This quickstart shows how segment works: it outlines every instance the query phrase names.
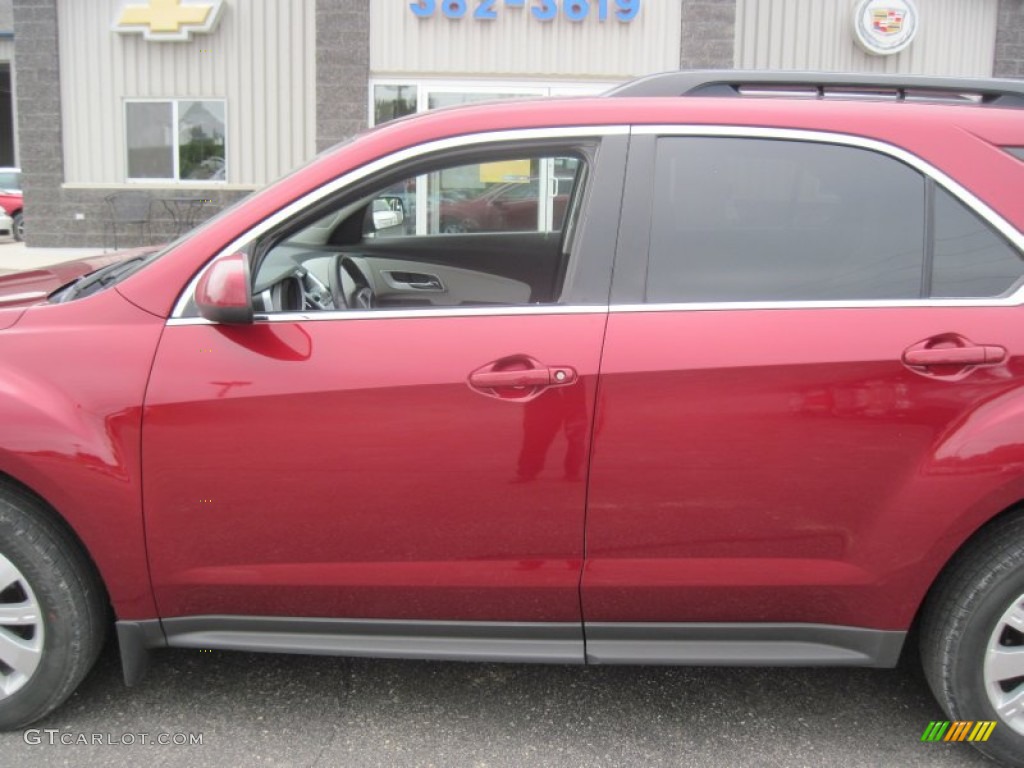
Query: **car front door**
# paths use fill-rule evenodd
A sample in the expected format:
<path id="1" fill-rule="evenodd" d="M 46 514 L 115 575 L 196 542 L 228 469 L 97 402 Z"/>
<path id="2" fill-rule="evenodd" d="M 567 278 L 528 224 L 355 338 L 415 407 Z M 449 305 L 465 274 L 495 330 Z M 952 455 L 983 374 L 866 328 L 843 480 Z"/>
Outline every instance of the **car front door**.
<path id="1" fill-rule="evenodd" d="M 999 450 L 1018 422 L 1004 408 L 1021 384 L 1024 335 L 1018 288 L 1024 275 L 1018 235 L 976 200 L 961 201 L 908 154 L 851 138 L 797 135 L 760 129 L 705 131 L 635 135 L 602 375 L 589 502 L 586 568 L 582 586 L 589 654 L 604 661 L 631 658 L 646 647 L 647 658 L 778 662 L 800 658 L 839 663 L 893 662 L 900 645 L 890 637 L 820 629 L 855 626 L 895 632 L 906 628 L 950 547 L 999 506 L 997 489 L 1011 477 L 1013 453 Z M 758 657 L 771 638 L 791 644 Z M 1004 428 L 976 433 L 1007 418 Z"/>
<path id="2" fill-rule="evenodd" d="M 143 444 L 147 538 L 156 598 L 163 618 L 235 616 L 548 624 L 575 627 L 570 658 L 581 658 L 578 587 L 582 564 L 586 470 L 627 137 L 596 129 L 545 148 L 543 133 L 531 135 L 528 147 L 471 136 L 445 155 L 425 147 L 413 158 L 353 187 L 311 195 L 307 211 L 269 222 L 254 232 L 246 249 L 253 264 L 256 323 L 236 326 L 208 324 L 188 309 L 169 323 L 159 348 L 146 401 Z M 488 178 L 487 159 L 495 155 L 533 160 L 554 157 L 574 159 L 581 180 L 573 212 L 546 231 L 446 235 L 435 230 L 409 235 L 404 221 L 390 230 L 375 230 L 372 201 L 389 190 L 446 180 L 478 187 Z"/>

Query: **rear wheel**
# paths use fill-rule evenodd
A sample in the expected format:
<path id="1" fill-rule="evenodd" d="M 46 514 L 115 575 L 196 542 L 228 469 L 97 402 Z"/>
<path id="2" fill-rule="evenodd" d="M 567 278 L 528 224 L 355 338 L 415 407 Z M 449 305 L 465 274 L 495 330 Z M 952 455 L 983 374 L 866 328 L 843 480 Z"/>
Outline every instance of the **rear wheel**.
<path id="1" fill-rule="evenodd" d="M 936 587 L 925 608 L 921 623 L 922 661 L 929 684 L 951 720 L 996 722 L 988 741 L 974 743 L 982 752 L 1008 765 L 1024 766 L 1024 514 L 995 522 L 966 547 Z"/>
<path id="2" fill-rule="evenodd" d="M 94 663 L 104 638 L 105 602 L 93 568 L 79 546 L 65 530 L 50 519 L 48 511 L 35 497 L 0 481 L 0 729 L 14 729 L 28 724 L 54 710 L 72 693 Z"/>
<path id="3" fill-rule="evenodd" d="M 24 220 L 22 212 L 17 212 L 12 218 L 13 236 L 18 241 L 22 241 L 24 238 Z"/>

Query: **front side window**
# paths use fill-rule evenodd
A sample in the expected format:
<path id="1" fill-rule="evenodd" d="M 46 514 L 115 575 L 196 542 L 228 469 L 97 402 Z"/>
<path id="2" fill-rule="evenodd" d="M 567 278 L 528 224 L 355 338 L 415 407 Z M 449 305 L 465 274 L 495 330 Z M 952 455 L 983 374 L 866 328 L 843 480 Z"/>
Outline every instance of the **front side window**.
<path id="1" fill-rule="evenodd" d="M 326 206 L 322 202 L 310 211 L 308 221 L 298 220 L 262 238 L 251 249 L 256 266 L 253 291 L 257 312 L 363 309 L 419 309 L 437 307 L 523 306 L 558 302 L 573 249 L 574 223 L 578 220 L 588 164 L 584 151 L 531 155 L 490 154 L 487 160 L 441 163 L 405 176 L 398 175 Z"/>
<path id="2" fill-rule="evenodd" d="M 462 165 L 426 175 L 418 179 L 408 179 L 400 187 L 418 192 L 416 203 L 426 208 L 416 223 L 417 234 L 504 232 L 558 232 L 563 226 L 571 191 L 579 170 L 579 160 L 571 157 L 554 158 L 526 158 Z"/>
<path id="3" fill-rule="evenodd" d="M 721 302 L 917 298 L 921 292 L 925 237 L 925 180 L 921 174 L 893 159 L 864 149 L 801 141 L 710 137 L 673 137 L 658 140 L 647 300 L 654 302 Z"/>
<path id="4" fill-rule="evenodd" d="M 226 181 L 226 106 L 224 100 L 169 100 L 165 101 L 131 101 L 126 104 L 127 177 L 136 180 L 207 181 Z"/>

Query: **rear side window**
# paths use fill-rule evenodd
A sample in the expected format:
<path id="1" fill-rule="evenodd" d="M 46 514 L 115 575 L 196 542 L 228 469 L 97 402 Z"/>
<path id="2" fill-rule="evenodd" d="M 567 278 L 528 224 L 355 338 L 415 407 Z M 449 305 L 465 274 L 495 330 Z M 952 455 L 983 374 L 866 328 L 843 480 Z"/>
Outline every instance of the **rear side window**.
<path id="1" fill-rule="evenodd" d="M 921 174 L 896 160 L 869 150 L 821 143 L 786 140 L 703 137 L 671 137 L 658 140 L 647 296 L 649 302 L 703 302 L 884 299 L 917 298 L 921 295 L 925 245 L 925 179 Z"/>
<path id="2" fill-rule="evenodd" d="M 1019 252 L 985 221 L 945 190 L 937 187 L 935 197 L 935 221 L 934 259 L 932 277 L 932 295 L 936 297 L 992 297 L 1007 294 L 1019 287 L 1024 271 L 1024 263 Z"/>

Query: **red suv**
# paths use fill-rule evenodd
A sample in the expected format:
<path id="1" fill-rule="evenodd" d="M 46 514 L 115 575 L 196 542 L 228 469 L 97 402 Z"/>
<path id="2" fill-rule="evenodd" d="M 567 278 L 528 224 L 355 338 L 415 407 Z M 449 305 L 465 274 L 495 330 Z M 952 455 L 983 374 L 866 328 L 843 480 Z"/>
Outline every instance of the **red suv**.
<path id="1" fill-rule="evenodd" d="M 416 658 L 636 664 L 893 666 L 914 628 L 930 685 L 951 719 L 997 724 L 981 750 L 1010 764 L 1024 765 L 1024 108 L 1024 83 L 860 76 L 685 72 L 638 80 L 603 98 L 472 106 L 399 121 L 360 135 L 160 251 L 127 256 L 53 289 L 49 275 L 13 276 L 0 321 L 0 726 L 21 727 L 59 706 L 86 674 L 113 615 L 128 684 L 140 680 L 150 651 L 164 646 Z M 482 232 L 442 232 L 441 205 L 495 189 L 510 174 L 539 180 L 532 226 Z"/>

